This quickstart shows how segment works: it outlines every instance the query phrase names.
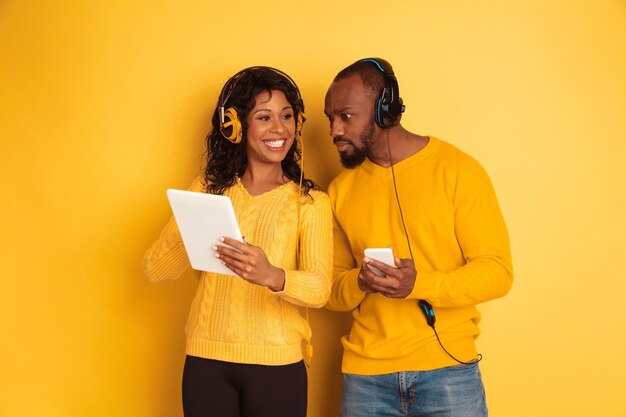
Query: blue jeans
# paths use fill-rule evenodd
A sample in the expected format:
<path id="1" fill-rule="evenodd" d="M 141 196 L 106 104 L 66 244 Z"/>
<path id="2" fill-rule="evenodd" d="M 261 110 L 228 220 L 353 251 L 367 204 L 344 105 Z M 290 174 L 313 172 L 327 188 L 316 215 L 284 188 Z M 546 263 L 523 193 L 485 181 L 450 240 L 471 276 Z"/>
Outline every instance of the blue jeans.
<path id="1" fill-rule="evenodd" d="M 478 364 L 467 365 L 463 364 L 429 371 L 401 372 L 381 375 L 367 376 L 344 373 L 341 412 L 341 417 L 372 417 L 387 416 L 410 417 L 434 416 L 441 417 L 487 417 L 487 409 L 484 389 Z"/>

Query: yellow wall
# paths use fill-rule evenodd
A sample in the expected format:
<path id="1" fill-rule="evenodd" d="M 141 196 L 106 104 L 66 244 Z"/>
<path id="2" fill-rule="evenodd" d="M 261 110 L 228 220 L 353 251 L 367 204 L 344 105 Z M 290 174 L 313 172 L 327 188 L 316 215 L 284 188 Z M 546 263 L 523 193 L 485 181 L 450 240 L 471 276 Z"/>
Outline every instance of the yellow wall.
<path id="1" fill-rule="evenodd" d="M 516 276 L 514 287 L 507 297 L 481 306 L 483 333 L 478 341 L 490 409 L 493 416 L 626 416 L 625 384 L 626 320 L 626 243 L 626 4 L 623 0 L 506 2 L 502 1 L 276 1 L 271 2 L 151 1 L 0 1 L 0 182 L 1 197 L 0 298 L 0 417 L 114 416 L 180 417 L 180 380 L 183 357 L 183 327 L 196 279 L 191 272 L 172 284 L 151 285 L 141 276 L 140 259 L 170 213 L 163 190 L 187 185 L 199 167 L 203 140 L 220 85 L 234 72 L 249 65 L 271 65 L 290 73 L 300 85 L 307 105 L 306 139 L 308 172 L 325 187 L 339 169 L 322 112 L 323 95 L 335 72 L 360 57 L 385 56 L 394 66 L 407 107 L 403 125 L 418 133 L 437 135 L 479 158 L 492 177 L 510 230 Z M 340 389 L 338 337 L 347 330 L 349 316 L 318 310 L 312 316 L 316 354 L 311 372 L 310 417 L 336 416 Z"/>

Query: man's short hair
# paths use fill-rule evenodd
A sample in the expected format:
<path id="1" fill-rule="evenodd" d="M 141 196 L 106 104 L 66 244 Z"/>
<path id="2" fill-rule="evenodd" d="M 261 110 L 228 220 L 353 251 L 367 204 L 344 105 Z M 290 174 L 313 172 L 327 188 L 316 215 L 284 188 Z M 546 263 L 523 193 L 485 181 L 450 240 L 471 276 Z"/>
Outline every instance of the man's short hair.
<path id="1" fill-rule="evenodd" d="M 373 93 L 373 97 L 377 97 L 381 94 L 386 82 L 384 75 L 375 65 L 374 63 L 365 61 L 357 61 L 340 71 L 336 76 L 333 81 L 339 81 L 355 74 L 359 75 L 365 87 Z"/>

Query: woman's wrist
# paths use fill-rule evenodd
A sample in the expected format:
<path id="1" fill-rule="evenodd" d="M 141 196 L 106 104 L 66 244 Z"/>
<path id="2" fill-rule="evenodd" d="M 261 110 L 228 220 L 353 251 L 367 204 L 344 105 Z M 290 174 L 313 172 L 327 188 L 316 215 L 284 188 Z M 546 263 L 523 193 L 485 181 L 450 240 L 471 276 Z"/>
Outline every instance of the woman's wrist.
<path id="1" fill-rule="evenodd" d="M 285 284 L 285 273 L 283 269 L 274 267 L 275 271 L 275 274 L 272 274 L 272 279 L 268 286 L 269 289 L 275 292 L 279 292 L 284 290 Z"/>

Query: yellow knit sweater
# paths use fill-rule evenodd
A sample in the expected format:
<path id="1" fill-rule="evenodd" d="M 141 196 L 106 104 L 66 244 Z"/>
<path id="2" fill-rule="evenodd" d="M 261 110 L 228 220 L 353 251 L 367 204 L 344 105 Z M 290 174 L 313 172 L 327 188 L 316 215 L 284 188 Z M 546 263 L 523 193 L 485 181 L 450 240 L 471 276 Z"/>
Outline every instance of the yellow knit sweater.
<path id="1" fill-rule="evenodd" d="M 186 327 L 187 342 L 186 351 L 188 355 L 230 362 L 270 365 L 283 365 L 297 362 L 303 358 L 302 346 L 310 332 L 307 321 L 301 315 L 299 306 L 322 307 L 327 300 L 330 292 L 332 269 L 332 214 L 327 194 L 314 190 L 310 192 L 313 199 L 299 194 L 297 185 L 291 182 L 258 196 L 251 196 L 239 181 L 223 194 L 231 198 L 241 231 L 248 243 L 261 247 L 265 252 L 271 264 L 285 270 L 285 286 L 283 291 L 273 292 L 266 287 L 251 284 L 238 277 L 205 272 L 201 273 L 198 289 L 192 303 Z M 176 279 L 190 266 L 177 225 L 172 217 L 144 257 L 144 273 L 153 282 Z M 193 191 L 203 191 L 202 182 L 198 178 L 189 188 Z M 298 198 L 301 204 L 300 224 L 298 228 Z"/>

